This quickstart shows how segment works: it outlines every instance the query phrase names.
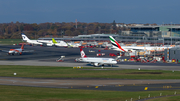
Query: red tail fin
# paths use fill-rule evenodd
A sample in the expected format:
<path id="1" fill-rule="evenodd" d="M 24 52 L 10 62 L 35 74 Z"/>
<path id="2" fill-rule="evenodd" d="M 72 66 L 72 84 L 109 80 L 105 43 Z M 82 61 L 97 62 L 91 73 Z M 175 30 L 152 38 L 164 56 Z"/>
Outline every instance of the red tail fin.
<path id="1" fill-rule="evenodd" d="M 81 58 L 86 58 L 87 57 L 81 47 L 80 50 Z"/>
<path id="2" fill-rule="evenodd" d="M 24 47 L 24 44 L 22 44 L 21 48 L 23 51 Z"/>

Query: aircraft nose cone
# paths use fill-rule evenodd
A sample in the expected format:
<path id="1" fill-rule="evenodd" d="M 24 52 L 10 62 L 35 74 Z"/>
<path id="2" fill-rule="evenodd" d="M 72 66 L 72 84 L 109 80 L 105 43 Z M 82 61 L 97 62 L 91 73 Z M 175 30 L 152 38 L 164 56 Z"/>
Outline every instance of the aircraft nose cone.
<path id="1" fill-rule="evenodd" d="M 9 53 L 13 53 L 13 51 L 9 51 Z"/>

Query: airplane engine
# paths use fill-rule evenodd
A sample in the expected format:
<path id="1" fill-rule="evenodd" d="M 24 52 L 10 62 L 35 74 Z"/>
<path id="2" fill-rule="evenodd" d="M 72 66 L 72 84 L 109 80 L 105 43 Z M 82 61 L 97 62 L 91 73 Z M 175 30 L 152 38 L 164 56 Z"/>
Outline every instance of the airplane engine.
<path id="1" fill-rule="evenodd" d="M 99 66 L 99 63 L 94 63 L 94 66 Z"/>
<path id="2" fill-rule="evenodd" d="M 45 44 L 48 46 L 52 46 L 54 44 Z"/>

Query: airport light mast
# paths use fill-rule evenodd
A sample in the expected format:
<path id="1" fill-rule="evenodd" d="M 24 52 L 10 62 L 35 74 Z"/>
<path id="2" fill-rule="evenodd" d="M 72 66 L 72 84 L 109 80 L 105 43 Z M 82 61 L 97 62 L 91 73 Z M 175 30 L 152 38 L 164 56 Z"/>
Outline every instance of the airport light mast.
<path id="1" fill-rule="evenodd" d="M 75 20 L 76 24 L 76 30 L 77 28 L 77 19 Z"/>
<path id="2" fill-rule="evenodd" d="M 171 47 L 172 45 L 172 21 L 171 24 L 171 35 L 170 33 L 171 41 Z"/>
<path id="3" fill-rule="evenodd" d="M 164 21 L 163 24 L 163 31 L 162 29 L 163 35 L 163 47 L 164 45 Z"/>

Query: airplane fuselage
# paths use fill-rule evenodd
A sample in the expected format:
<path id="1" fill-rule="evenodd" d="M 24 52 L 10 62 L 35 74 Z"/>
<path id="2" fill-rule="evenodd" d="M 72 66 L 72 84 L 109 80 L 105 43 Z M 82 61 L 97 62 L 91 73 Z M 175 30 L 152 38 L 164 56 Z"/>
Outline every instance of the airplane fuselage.
<path id="1" fill-rule="evenodd" d="M 13 54 L 11 55 L 18 54 L 22 54 L 22 51 L 24 50 L 20 49 L 10 49 L 8 53 L 9 54 Z"/>
<path id="2" fill-rule="evenodd" d="M 64 41 L 60 41 L 57 43 L 53 43 L 57 46 L 64 46 L 62 47 L 68 46 Z"/>
<path id="3" fill-rule="evenodd" d="M 166 47 L 162 46 L 164 47 L 152 46 L 143 47 L 133 46 L 122 46 L 120 47 L 126 51 L 126 52 L 129 51 L 139 50 L 150 51 L 164 51 L 164 49 L 171 48 L 173 47 Z M 114 47 L 111 49 L 119 51 L 124 51 L 118 48 Z"/>
<path id="4" fill-rule="evenodd" d="M 115 59 L 111 58 L 102 58 L 92 57 L 89 57 L 85 58 L 80 58 L 79 61 L 91 63 L 95 66 L 97 66 L 106 64 L 110 65 L 117 64 L 117 61 Z"/>
<path id="5" fill-rule="evenodd" d="M 26 40 L 26 42 L 31 44 L 42 45 L 42 43 L 41 43 L 36 40 Z"/>

